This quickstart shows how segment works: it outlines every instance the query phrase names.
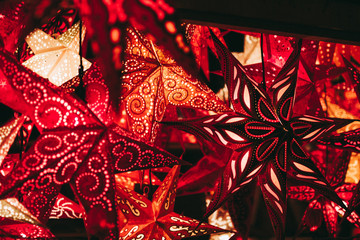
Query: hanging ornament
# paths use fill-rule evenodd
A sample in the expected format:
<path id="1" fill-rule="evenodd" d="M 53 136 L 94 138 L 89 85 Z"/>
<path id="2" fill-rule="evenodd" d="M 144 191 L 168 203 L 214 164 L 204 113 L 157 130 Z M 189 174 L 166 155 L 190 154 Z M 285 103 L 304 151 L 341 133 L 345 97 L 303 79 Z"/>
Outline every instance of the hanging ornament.
<path id="1" fill-rule="evenodd" d="M 323 221 L 331 238 L 335 238 L 339 228 L 338 216 L 344 216 L 345 211 L 342 207 L 320 195 L 313 189 L 307 186 L 302 186 L 295 182 L 292 182 L 293 186 L 289 187 L 288 195 L 290 198 L 309 202 L 309 206 L 306 210 L 299 227 L 298 234 L 307 228 L 311 231 L 316 231 L 321 225 Z M 312 151 L 311 154 L 315 162 L 337 194 L 346 204 L 348 204 L 352 196 L 356 186 L 355 184 L 345 184 L 344 182 L 350 157 L 350 152 L 334 149 L 334 147 L 317 145 L 316 150 Z M 356 213 L 352 213 L 352 215 L 347 217 L 349 221 L 355 224 L 355 226 L 359 227 L 360 219 Z"/>
<path id="2" fill-rule="evenodd" d="M 294 114 L 298 115 L 309 114 L 313 116 L 324 117 L 326 116 L 322 110 L 317 89 L 319 89 L 323 92 L 323 85 L 329 80 L 333 79 L 341 74 L 346 71 L 346 68 L 341 68 L 331 64 L 324 64 L 320 65 L 316 64 L 316 60 L 319 50 L 319 42 L 311 40 L 303 40 L 302 48 L 301 50 L 296 93 L 296 100 L 294 110 Z"/>
<path id="3" fill-rule="evenodd" d="M 24 62 L 23 65 L 32 70 L 41 76 L 48 79 L 51 82 L 57 86 L 61 85 L 72 78 L 78 75 L 78 66 L 80 65 L 79 48 L 80 48 L 79 39 L 80 24 L 76 23 L 64 33 L 55 39 L 38 28 L 28 36 L 25 39 L 32 50 L 35 54 L 34 56 Z M 83 57 L 83 62 L 84 70 L 87 70 L 92 64 Z M 83 34 L 81 40 L 82 42 L 85 34 Z M 85 32 L 85 26 L 81 31 Z"/>
<path id="4" fill-rule="evenodd" d="M 120 232 L 120 238 L 125 239 L 151 239 L 174 240 L 190 237 L 198 236 L 225 231 L 225 230 L 215 227 L 205 223 L 201 223 L 197 220 L 186 217 L 173 212 L 175 200 L 177 181 L 180 170 L 180 166 L 174 166 L 162 183 L 153 195 L 152 201 L 133 191 L 117 185 L 116 201 L 118 206 L 118 211 L 126 217 L 126 224 Z"/>
<path id="5" fill-rule="evenodd" d="M 121 100 L 120 112 L 123 112 L 124 123 L 117 121 L 117 123 L 135 134 L 145 139 L 153 141 L 157 132 L 157 122 L 162 120 L 168 105 L 203 109 L 217 112 L 230 111 L 224 104 L 206 85 L 202 84 L 195 78 L 184 71 L 167 53 L 140 34 L 138 31 L 132 28 L 128 28 L 126 35 L 127 46 L 124 56 L 124 69 L 121 87 Z"/>
<path id="6" fill-rule="evenodd" d="M 228 161 L 213 200 L 208 209 L 206 216 L 210 214 L 226 200 L 229 195 L 239 190 L 244 185 L 258 178 L 258 179 L 277 238 L 281 240 L 284 236 L 286 209 L 286 183 L 288 178 L 293 178 L 312 187 L 344 208 L 345 206 L 301 146 L 301 142 L 309 142 L 328 132 L 333 131 L 351 122 L 351 120 L 343 120 L 319 118 L 306 115 L 301 117 L 293 117 L 292 113 L 301 45 L 301 41 L 295 42 L 295 48 L 274 80 L 274 84 L 269 88 L 273 95 L 272 100 L 263 87 L 248 75 L 244 68 L 221 42 L 213 35 L 214 40 L 223 67 L 223 71 L 229 91 L 232 104 L 236 112 L 220 114 L 199 119 L 175 122 L 175 126 L 181 129 L 188 130 L 194 134 L 210 141 L 218 143 L 235 150 Z"/>
<path id="7" fill-rule="evenodd" d="M 345 181 L 347 183 L 358 183 L 360 178 L 360 168 L 359 164 L 360 160 L 360 153 L 356 150 L 356 146 L 349 147 L 351 151 L 352 151 L 349 164 L 348 163 L 348 168 Z M 345 110 L 338 105 L 334 103 L 332 99 L 326 96 L 326 105 L 324 98 L 320 98 L 321 102 L 329 117 L 341 118 L 352 119 L 356 120 L 358 118 Z M 338 130 L 330 136 L 324 137 L 317 140 L 318 142 L 328 146 L 336 147 L 337 144 L 341 147 L 346 145 L 338 143 L 343 140 L 341 140 L 337 136 L 342 133 L 347 132 L 358 129 L 360 126 L 360 121 L 356 121 L 351 123 L 344 127 Z M 334 139 L 338 138 L 339 142 Z M 343 137 L 347 135 L 344 133 Z M 354 133 L 353 136 L 357 136 Z"/>
<path id="8" fill-rule="evenodd" d="M 73 24 L 79 20 L 78 13 L 79 12 L 75 9 L 62 9 L 57 11 L 56 15 L 52 17 L 44 24 L 40 27 L 41 30 L 55 38 L 67 31 Z M 35 55 L 34 54 L 34 53 L 26 42 L 27 41 L 22 41 L 22 45 L 19 46 L 16 52 L 17 58 L 21 63 Z"/>
<path id="9" fill-rule="evenodd" d="M 326 137 L 325 136 L 317 141 L 325 145 L 330 145 L 339 148 L 345 148 L 355 152 L 360 152 L 360 132 L 359 123 L 355 122 L 350 127 L 346 129 L 346 132 L 340 133 L 336 133 Z M 349 69 L 351 74 L 349 75 L 351 76 L 350 80 L 351 80 L 359 101 L 360 97 L 360 73 L 347 59 L 343 58 L 344 62 Z M 350 115 L 345 113 L 347 111 L 338 111 L 341 110 L 338 106 L 337 109 L 331 110 L 335 107 L 329 102 L 330 107 L 330 113 L 337 114 Z"/>
<path id="10" fill-rule="evenodd" d="M 36 217 L 43 223 L 47 221 L 61 186 L 66 183 L 70 184 L 86 213 L 86 225 L 89 235 L 95 235 L 101 238 L 117 238 L 117 232 L 115 206 L 114 179 L 113 174 L 119 172 L 178 164 L 179 160 L 165 151 L 149 145 L 142 140 L 134 137 L 116 125 L 105 126 L 92 111 L 80 100 L 66 93 L 35 73 L 21 65 L 12 57 L 5 52 L 0 51 L 0 60 L 1 80 L 6 82 L 5 86 L 0 88 L 0 101 L 19 112 L 30 117 L 41 133 L 39 137 L 15 167 L 1 182 L 0 197 L 5 198 L 15 193 L 22 199 L 22 204 Z"/>

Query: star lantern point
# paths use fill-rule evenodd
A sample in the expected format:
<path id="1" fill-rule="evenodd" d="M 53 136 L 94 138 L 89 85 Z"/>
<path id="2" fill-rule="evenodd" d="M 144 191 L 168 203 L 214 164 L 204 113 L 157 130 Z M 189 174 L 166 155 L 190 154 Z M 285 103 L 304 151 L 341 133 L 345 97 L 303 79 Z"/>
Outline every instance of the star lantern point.
<path id="1" fill-rule="evenodd" d="M 24 62 L 23 65 L 32 70 L 41 76 L 48 79 L 51 82 L 57 86 L 59 86 L 78 75 L 78 66 L 80 65 L 79 48 L 80 48 L 79 39 L 80 24 L 79 22 L 75 24 L 65 32 L 55 39 L 53 37 L 39 29 L 35 29 L 32 33 L 28 35 L 25 39 L 35 55 Z M 84 69 L 84 71 L 90 68 L 91 64 L 87 59 L 82 58 Z M 85 28 L 84 25 L 81 31 L 85 32 Z M 82 34 L 82 42 L 85 34 Z"/>

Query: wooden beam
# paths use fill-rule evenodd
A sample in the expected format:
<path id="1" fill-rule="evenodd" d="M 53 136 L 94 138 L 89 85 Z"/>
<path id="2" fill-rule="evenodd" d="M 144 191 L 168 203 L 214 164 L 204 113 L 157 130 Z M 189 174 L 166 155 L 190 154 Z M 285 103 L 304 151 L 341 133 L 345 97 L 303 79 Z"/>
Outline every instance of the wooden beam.
<path id="1" fill-rule="evenodd" d="M 354 0 L 248 0 L 168 0 L 168 2 L 174 6 L 184 21 L 199 24 L 215 26 L 223 28 L 283 35 L 289 35 L 303 38 L 360 45 L 360 1 Z"/>

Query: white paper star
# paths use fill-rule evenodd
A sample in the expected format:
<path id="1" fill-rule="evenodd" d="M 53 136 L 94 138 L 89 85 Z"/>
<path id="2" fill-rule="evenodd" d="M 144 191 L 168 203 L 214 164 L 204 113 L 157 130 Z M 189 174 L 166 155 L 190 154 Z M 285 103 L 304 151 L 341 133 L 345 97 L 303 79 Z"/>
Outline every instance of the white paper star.
<path id="1" fill-rule="evenodd" d="M 80 46 L 79 41 L 79 35 L 80 26 L 79 22 L 75 24 L 64 33 L 55 39 L 41 30 L 37 29 L 27 36 L 25 40 L 35 54 L 35 55 L 23 63 L 23 65 L 45 78 L 48 78 L 50 82 L 58 86 L 59 86 L 74 77 L 78 75 L 78 69 L 80 64 L 79 49 Z M 83 61 L 84 70 L 90 69 L 91 63 L 82 57 Z M 85 33 L 85 27 L 83 27 L 81 32 Z M 85 34 L 82 34 L 82 42 Z"/>

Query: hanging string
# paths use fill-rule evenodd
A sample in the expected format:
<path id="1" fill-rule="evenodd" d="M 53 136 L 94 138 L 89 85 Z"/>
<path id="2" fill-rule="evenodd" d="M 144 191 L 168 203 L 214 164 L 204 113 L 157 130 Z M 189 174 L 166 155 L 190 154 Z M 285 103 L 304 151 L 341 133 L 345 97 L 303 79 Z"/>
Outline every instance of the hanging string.
<path id="1" fill-rule="evenodd" d="M 325 117 L 328 117 L 328 109 L 327 96 L 327 92 L 326 83 L 324 83 L 324 101 L 326 109 L 325 113 Z"/>
<path id="2" fill-rule="evenodd" d="M 325 173 L 328 174 L 329 157 L 329 152 L 328 145 L 326 145 L 325 148 L 325 167 L 326 165 Z M 326 83 L 324 83 L 324 101 L 326 109 L 325 113 L 325 117 L 328 117 L 328 109 L 327 96 L 327 92 Z"/>
<path id="3" fill-rule="evenodd" d="M 80 18 L 79 31 L 79 51 L 80 63 L 78 71 L 79 70 L 80 87 L 82 84 L 82 80 L 84 72 L 83 62 L 82 57 L 82 46 L 81 48 L 82 40 L 82 21 Z"/>
<path id="4" fill-rule="evenodd" d="M 261 52 L 262 68 L 263 78 L 261 83 L 264 89 L 265 90 L 266 90 L 266 86 L 265 71 L 264 55 L 263 46 L 263 33 L 261 33 L 260 43 L 261 47 Z"/>
<path id="5" fill-rule="evenodd" d="M 83 55 L 82 50 L 82 45 L 81 47 L 82 42 L 82 38 L 83 32 L 82 33 L 83 25 L 82 21 L 80 18 L 79 27 L 79 52 L 80 62 L 78 70 L 79 84 L 75 89 L 75 93 L 83 100 L 85 101 L 86 97 L 85 95 L 86 95 L 83 83 L 84 69 L 82 55 Z"/>
<path id="6" fill-rule="evenodd" d="M 20 147 L 19 160 L 23 159 L 22 158 L 22 154 L 24 150 L 24 136 L 23 132 L 24 134 L 23 130 L 24 132 L 24 128 L 23 125 L 20 129 Z"/>
<path id="7" fill-rule="evenodd" d="M 153 191 L 152 190 L 152 180 L 151 173 L 152 175 L 151 169 L 150 167 L 149 172 L 149 194 L 151 197 L 152 198 Z"/>
<path id="8" fill-rule="evenodd" d="M 140 173 L 141 174 L 140 181 L 140 189 L 143 195 L 145 193 L 144 190 L 144 185 L 143 187 L 144 183 L 144 180 L 145 170 L 141 170 Z"/>

